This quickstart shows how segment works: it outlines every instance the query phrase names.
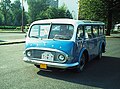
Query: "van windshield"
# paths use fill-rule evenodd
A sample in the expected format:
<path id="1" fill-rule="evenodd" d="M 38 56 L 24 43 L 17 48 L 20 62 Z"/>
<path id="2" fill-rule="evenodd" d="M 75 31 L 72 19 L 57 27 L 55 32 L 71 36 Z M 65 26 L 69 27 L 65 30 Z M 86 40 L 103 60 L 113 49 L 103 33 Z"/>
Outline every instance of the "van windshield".
<path id="1" fill-rule="evenodd" d="M 70 40 L 71 39 L 73 35 L 74 27 L 72 25 L 66 24 L 51 24 L 53 25 L 47 24 L 43 24 L 39 25 L 41 24 L 35 24 L 37 25 L 33 25 L 30 30 L 29 37 L 34 38 L 49 39 L 55 39 Z"/>

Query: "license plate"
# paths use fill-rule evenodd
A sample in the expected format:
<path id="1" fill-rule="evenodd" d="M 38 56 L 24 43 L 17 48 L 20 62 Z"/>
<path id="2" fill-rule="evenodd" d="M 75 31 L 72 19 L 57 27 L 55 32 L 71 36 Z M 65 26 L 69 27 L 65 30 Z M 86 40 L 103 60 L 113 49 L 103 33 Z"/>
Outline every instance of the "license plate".
<path id="1" fill-rule="evenodd" d="M 42 55 L 42 59 L 48 61 L 53 61 L 54 59 L 54 55 L 50 52 L 44 52 Z"/>
<path id="2" fill-rule="evenodd" d="M 47 64 L 40 64 L 40 68 L 43 69 L 47 69 Z"/>

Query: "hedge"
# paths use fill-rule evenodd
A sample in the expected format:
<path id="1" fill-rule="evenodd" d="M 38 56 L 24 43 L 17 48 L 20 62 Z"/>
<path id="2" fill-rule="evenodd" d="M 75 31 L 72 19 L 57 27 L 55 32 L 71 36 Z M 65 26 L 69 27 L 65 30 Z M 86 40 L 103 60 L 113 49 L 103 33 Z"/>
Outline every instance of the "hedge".
<path id="1" fill-rule="evenodd" d="M 20 28 L 20 26 L 0 26 L 0 29 L 13 29 Z"/>

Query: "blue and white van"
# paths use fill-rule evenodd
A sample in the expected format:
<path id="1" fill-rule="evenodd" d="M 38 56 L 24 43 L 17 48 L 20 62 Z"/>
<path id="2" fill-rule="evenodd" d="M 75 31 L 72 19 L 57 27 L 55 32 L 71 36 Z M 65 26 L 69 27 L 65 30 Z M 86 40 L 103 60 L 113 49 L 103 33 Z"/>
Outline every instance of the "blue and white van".
<path id="1" fill-rule="evenodd" d="M 25 62 L 34 64 L 35 66 L 41 68 L 39 69 L 56 68 L 64 69 L 73 68 L 78 71 L 82 71 L 83 70 L 86 63 L 94 58 L 101 59 L 103 51 L 104 53 L 105 51 L 106 42 L 105 38 L 104 31 L 104 26 L 105 24 L 103 22 L 86 20 L 82 20 L 64 19 L 49 19 L 45 20 L 41 20 L 33 22 L 30 26 L 26 39 L 25 50 L 24 55 L 25 55 L 23 59 Z"/>

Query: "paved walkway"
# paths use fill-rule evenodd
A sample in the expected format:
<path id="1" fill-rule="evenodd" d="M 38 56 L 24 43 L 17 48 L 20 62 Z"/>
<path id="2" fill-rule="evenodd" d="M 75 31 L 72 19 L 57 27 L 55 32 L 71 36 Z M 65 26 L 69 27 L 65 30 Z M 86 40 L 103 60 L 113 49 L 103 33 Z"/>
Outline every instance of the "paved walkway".
<path id="1" fill-rule="evenodd" d="M 25 33 L 0 33 L 0 45 L 10 44 L 19 43 L 24 43 L 25 41 Z"/>
<path id="2" fill-rule="evenodd" d="M 112 34 L 109 36 L 105 36 L 108 37 L 119 38 L 120 38 L 120 33 L 118 34 Z"/>

